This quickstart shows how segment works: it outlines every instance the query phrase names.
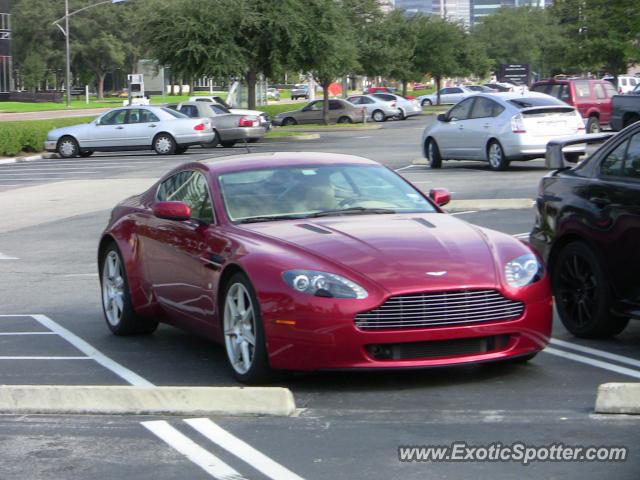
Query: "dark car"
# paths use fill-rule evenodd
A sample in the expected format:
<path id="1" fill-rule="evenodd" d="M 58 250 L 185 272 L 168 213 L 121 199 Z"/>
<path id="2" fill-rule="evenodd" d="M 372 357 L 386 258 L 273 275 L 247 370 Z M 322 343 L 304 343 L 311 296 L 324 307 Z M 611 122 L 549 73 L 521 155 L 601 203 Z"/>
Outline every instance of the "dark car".
<path id="1" fill-rule="evenodd" d="M 529 239 L 547 262 L 551 277 L 558 314 L 566 328 L 576 336 L 588 338 L 604 337 L 620 333 L 626 326 L 630 318 L 640 318 L 640 283 L 638 276 L 640 265 L 640 124 L 635 124 L 611 138 L 588 158 L 575 167 L 560 169 L 549 174 L 540 181 L 536 222 Z"/>
<path id="2" fill-rule="evenodd" d="M 612 130 L 618 131 L 640 120 L 640 91 L 633 90 L 633 94 L 615 95 L 612 100 L 612 116 L 610 124 Z"/>

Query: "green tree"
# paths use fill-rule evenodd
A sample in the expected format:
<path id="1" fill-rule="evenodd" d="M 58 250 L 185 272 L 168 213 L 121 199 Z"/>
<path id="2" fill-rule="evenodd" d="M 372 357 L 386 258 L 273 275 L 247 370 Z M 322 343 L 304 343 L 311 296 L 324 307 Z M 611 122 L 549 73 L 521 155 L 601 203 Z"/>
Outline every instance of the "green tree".
<path id="1" fill-rule="evenodd" d="M 325 124 L 329 123 L 328 105 L 329 93 L 328 87 L 339 77 L 357 69 L 357 52 L 352 25 L 345 15 L 341 5 L 334 0 L 307 0 L 305 4 L 304 29 L 305 34 L 292 53 L 293 62 L 302 70 L 310 72 L 323 88 L 323 120 Z"/>
<path id="2" fill-rule="evenodd" d="M 47 75 L 47 66 L 42 56 L 37 51 L 33 51 L 28 54 L 26 58 L 22 63 L 22 71 L 24 84 L 25 88 L 34 92 L 41 86 Z"/>
<path id="3" fill-rule="evenodd" d="M 73 46 L 79 61 L 90 71 L 95 75 L 98 99 L 104 99 L 104 81 L 107 74 L 111 71 L 124 65 L 125 57 L 125 48 L 123 43 L 115 35 L 105 32 L 101 32 L 84 42 L 75 41 Z"/>

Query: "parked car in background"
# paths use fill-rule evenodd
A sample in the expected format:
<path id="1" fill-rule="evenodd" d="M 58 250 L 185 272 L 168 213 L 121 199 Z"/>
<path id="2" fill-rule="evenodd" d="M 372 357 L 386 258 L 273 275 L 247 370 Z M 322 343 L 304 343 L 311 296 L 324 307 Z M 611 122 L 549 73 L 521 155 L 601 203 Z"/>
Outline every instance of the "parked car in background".
<path id="1" fill-rule="evenodd" d="M 397 90 L 393 87 L 377 86 L 379 87 L 366 87 L 363 93 L 364 94 L 385 93 L 395 94 Z"/>
<path id="2" fill-rule="evenodd" d="M 464 98 L 475 93 L 477 93 L 463 86 L 457 86 L 455 87 L 446 87 L 440 89 L 440 104 L 456 104 Z M 438 99 L 437 91 L 434 93 L 420 96 L 415 99 L 423 106 L 432 105 L 437 105 Z"/>
<path id="3" fill-rule="evenodd" d="M 463 87 L 469 90 L 470 90 L 476 93 L 494 93 L 497 91 L 484 85 L 466 85 Z"/>
<path id="4" fill-rule="evenodd" d="M 557 98 L 576 108 L 584 120 L 587 133 L 597 133 L 610 123 L 612 111 L 612 98 L 617 92 L 609 81 L 591 79 L 550 79 L 537 82 L 532 85 L 531 90 L 536 92 L 548 94 Z"/>
<path id="5" fill-rule="evenodd" d="M 640 124 L 634 124 L 611 138 L 595 152 L 573 168 L 557 170 L 542 179 L 538 190 L 536 222 L 529 239 L 546 260 L 552 281 L 557 311 L 565 327 L 576 336 L 588 338 L 604 337 L 620 333 L 626 326 L 630 318 L 640 319 L 640 284 L 637 279 L 640 268 L 640 250 L 637 245 L 640 234 Z"/>
<path id="6" fill-rule="evenodd" d="M 208 102 L 183 102 L 174 106 L 176 110 L 191 118 L 210 117 L 216 136 L 212 142 L 203 146 L 211 148 L 219 144 L 226 148 L 232 147 L 239 141 L 244 141 L 253 142 L 263 138 L 266 132 L 266 128 L 260 123 L 259 117 L 252 115 L 247 115 L 233 114 L 225 108 L 219 105 Z"/>
<path id="7" fill-rule="evenodd" d="M 377 122 L 383 122 L 390 118 L 398 117 L 400 113 L 399 108 L 391 102 L 388 102 L 380 99 L 373 95 L 355 95 L 347 98 L 348 101 L 360 108 L 365 108 L 368 117 Z"/>
<path id="8" fill-rule="evenodd" d="M 267 90 L 267 99 L 270 99 L 278 101 L 281 97 L 280 91 L 277 88 L 273 87 L 269 87 Z"/>
<path id="9" fill-rule="evenodd" d="M 414 99 L 408 99 L 399 95 L 387 93 L 374 93 L 372 96 L 391 105 L 393 107 L 397 107 L 399 111 L 398 117 L 400 120 L 404 120 L 412 116 L 421 115 L 422 113 L 422 108 L 420 103 Z"/>
<path id="10" fill-rule="evenodd" d="M 581 118 L 576 109 L 551 96 L 531 92 L 527 95 L 512 92 L 508 93 L 476 94 L 466 98 L 450 109 L 447 113 L 439 115 L 436 122 L 425 129 L 422 138 L 423 152 L 431 168 L 441 168 L 443 160 L 478 160 L 488 162 L 491 170 L 506 170 L 511 160 L 529 160 L 535 158 L 544 157 L 548 141 L 562 136 L 584 133 L 584 126 Z M 568 154 L 575 162 L 584 151 L 584 145 L 567 147 Z"/>
<path id="11" fill-rule="evenodd" d="M 427 195 L 387 167 L 361 157 L 324 153 L 293 152 L 235 156 L 228 159 L 186 163 L 168 173 L 146 191 L 115 206 L 98 247 L 98 267 L 105 324 L 114 335 L 151 334 L 162 321 L 218 341 L 225 351 L 230 370 L 240 382 L 261 383 L 272 381 L 274 370 L 391 370 L 504 361 L 523 363 L 533 358 L 551 339 L 552 301 L 549 279 L 540 260 L 529 246 L 509 235 L 470 224 L 441 210 L 451 197 L 445 189 L 434 189 Z"/>
<path id="12" fill-rule="evenodd" d="M 274 117 L 273 122 L 276 125 L 287 126 L 299 124 L 311 124 L 322 123 L 323 119 L 323 100 L 315 100 L 304 107 L 298 110 L 280 113 Z M 341 99 L 331 99 L 329 102 L 329 121 L 339 123 L 363 123 L 363 118 L 362 113 L 360 108 L 345 100 Z"/>
<path id="13" fill-rule="evenodd" d="M 615 95 L 612 100 L 612 112 L 610 124 L 611 129 L 615 131 L 619 131 L 628 126 L 640 120 L 640 97 L 636 94 L 629 94 L 625 95 Z"/>
<path id="14" fill-rule="evenodd" d="M 190 118 L 183 114 L 165 107 L 141 107 L 136 106 L 118 108 L 107 111 L 90 123 L 54 129 L 48 133 L 44 146 L 46 151 L 58 153 L 63 159 L 78 156 L 87 157 L 97 151 L 155 150 L 157 154 L 167 155 L 184 153 L 190 146 L 211 143 L 215 138 L 211 120 L 205 117 Z"/>
<path id="15" fill-rule="evenodd" d="M 224 107 L 231 113 L 235 114 L 244 115 L 258 116 L 262 126 L 269 130 L 271 126 L 269 115 L 265 112 L 257 110 L 253 110 L 231 107 L 221 96 L 194 96 L 189 98 L 190 102 L 196 101 L 199 102 L 208 102 L 215 103 Z"/>
<path id="16" fill-rule="evenodd" d="M 482 85 L 484 86 L 498 92 L 508 92 L 513 91 L 513 87 L 510 85 L 499 83 L 486 83 Z"/>
<path id="17" fill-rule="evenodd" d="M 422 90 L 428 88 L 428 85 L 418 82 L 414 82 L 413 86 L 413 90 Z"/>
<path id="18" fill-rule="evenodd" d="M 617 77 L 607 76 L 602 79 L 611 83 L 616 89 L 619 94 L 624 94 L 629 93 L 634 90 L 636 86 L 640 85 L 640 78 L 633 76 L 625 75 L 621 75 Z"/>
<path id="19" fill-rule="evenodd" d="M 301 98 L 308 99 L 310 98 L 309 88 L 309 84 L 296 84 L 291 90 L 291 99 L 294 100 Z"/>

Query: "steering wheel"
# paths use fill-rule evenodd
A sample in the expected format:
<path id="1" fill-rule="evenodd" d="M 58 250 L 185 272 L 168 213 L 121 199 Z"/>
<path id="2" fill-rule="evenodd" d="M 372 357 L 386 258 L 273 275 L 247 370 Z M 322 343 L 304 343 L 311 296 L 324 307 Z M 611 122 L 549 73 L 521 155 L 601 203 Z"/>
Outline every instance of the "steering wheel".
<path id="1" fill-rule="evenodd" d="M 298 183 L 296 182 L 292 182 L 292 184 L 288 186 L 285 190 L 278 195 L 277 194 L 276 200 L 280 201 L 281 200 L 296 187 L 298 186 Z"/>

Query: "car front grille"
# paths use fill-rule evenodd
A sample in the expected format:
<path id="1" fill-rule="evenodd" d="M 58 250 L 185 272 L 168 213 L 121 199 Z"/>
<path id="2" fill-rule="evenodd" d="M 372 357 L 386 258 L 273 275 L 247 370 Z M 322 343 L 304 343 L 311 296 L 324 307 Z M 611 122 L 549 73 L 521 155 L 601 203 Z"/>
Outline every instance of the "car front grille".
<path id="1" fill-rule="evenodd" d="M 355 325 L 362 330 L 412 329 L 439 326 L 477 324 L 484 322 L 513 320 L 520 317 L 524 311 L 524 303 L 505 298 L 500 292 L 493 290 L 467 290 L 461 291 L 431 292 L 391 297 L 381 306 L 373 310 L 357 314 L 355 318 Z"/>
<path id="2" fill-rule="evenodd" d="M 446 340 L 419 342 L 391 344 L 370 345 L 366 346 L 368 354 L 377 360 L 405 360 L 428 359 L 466 355 L 477 355 L 502 350 L 508 346 L 510 339 L 510 335 L 498 335 L 496 336 L 467 338 Z"/>

